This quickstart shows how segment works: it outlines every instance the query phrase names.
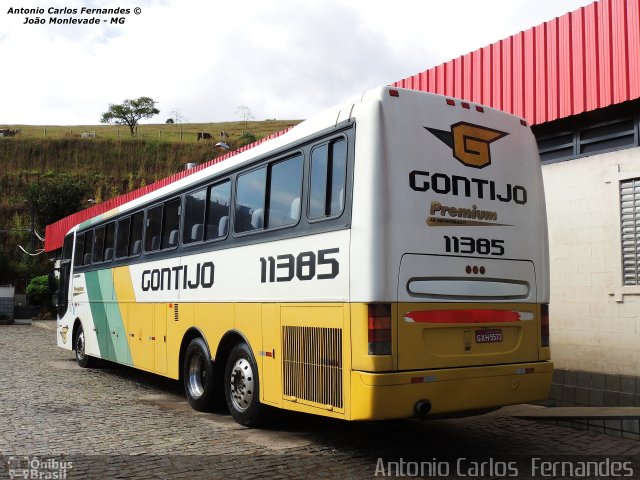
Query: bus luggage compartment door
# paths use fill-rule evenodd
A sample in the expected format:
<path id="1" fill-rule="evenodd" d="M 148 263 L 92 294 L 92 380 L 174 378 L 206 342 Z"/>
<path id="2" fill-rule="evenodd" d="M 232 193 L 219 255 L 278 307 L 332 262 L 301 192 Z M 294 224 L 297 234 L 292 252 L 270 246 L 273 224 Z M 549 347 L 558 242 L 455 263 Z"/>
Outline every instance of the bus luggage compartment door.
<path id="1" fill-rule="evenodd" d="M 398 370 L 407 370 L 519 363 L 538 360 L 539 326 L 539 306 L 536 302 L 536 284 L 534 264 L 529 261 L 405 254 L 400 265 L 398 292 Z"/>

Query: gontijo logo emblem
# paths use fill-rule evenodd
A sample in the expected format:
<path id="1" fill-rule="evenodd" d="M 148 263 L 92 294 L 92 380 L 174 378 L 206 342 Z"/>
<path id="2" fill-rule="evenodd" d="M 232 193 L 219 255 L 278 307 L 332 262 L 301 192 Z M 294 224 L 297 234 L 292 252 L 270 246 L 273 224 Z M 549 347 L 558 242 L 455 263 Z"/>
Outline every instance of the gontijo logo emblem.
<path id="1" fill-rule="evenodd" d="M 465 122 L 459 122 L 452 125 L 450 132 L 427 127 L 423 127 L 434 135 L 453 150 L 453 156 L 462 163 L 467 166 L 475 168 L 483 168 L 491 163 L 490 144 L 495 141 L 507 135 L 509 133 Z"/>

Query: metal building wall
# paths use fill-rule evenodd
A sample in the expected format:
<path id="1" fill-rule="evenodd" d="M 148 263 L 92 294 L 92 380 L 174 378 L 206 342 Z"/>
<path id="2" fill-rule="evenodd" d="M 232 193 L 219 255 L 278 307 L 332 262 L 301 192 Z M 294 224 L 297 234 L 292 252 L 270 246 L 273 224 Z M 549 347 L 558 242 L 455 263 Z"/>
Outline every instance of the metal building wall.
<path id="1" fill-rule="evenodd" d="M 533 125 L 593 110 L 640 97 L 640 0 L 600 0 L 589 5 L 405 79 L 396 82 L 393 86 L 422 90 L 460 98 L 504 110 L 525 118 Z"/>

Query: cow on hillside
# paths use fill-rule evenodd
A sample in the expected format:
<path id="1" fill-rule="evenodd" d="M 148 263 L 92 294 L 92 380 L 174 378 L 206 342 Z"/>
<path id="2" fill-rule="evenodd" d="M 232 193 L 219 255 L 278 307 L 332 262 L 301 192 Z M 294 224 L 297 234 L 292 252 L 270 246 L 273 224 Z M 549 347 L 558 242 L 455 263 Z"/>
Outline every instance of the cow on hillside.
<path id="1" fill-rule="evenodd" d="M 197 139 L 198 141 L 202 139 L 203 140 L 210 140 L 212 139 L 212 135 L 210 133 L 204 132 L 198 132 L 197 135 Z"/>

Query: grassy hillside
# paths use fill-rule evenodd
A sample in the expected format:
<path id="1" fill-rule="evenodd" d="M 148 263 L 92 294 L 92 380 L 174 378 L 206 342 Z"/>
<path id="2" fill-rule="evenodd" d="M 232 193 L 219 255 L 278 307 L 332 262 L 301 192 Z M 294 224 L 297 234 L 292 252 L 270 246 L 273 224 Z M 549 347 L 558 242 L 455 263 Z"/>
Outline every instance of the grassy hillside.
<path id="1" fill-rule="evenodd" d="M 132 138 L 127 127 L 110 125 L 88 126 L 44 126 L 0 125 L 0 129 L 21 129 L 14 137 L 0 137 L 0 228 L 6 227 L 8 220 L 16 213 L 22 215 L 26 210 L 21 194 L 26 184 L 42 176 L 68 175 L 79 178 L 87 182 L 88 187 L 87 198 L 103 201 L 170 175 L 182 169 L 185 164 L 191 162 L 202 163 L 226 152 L 214 146 L 217 141 L 223 140 L 234 149 L 246 143 L 252 136 L 258 139 L 284 129 L 299 122 L 272 120 L 260 122 L 231 122 L 200 124 L 165 125 L 139 125 L 137 136 Z M 197 132 L 206 132 L 212 134 L 213 139 L 197 141 Z M 95 132 L 96 137 L 82 138 L 81 132 Z M 223 131 L 228 134 L 224 138 L 219 135 Z"/>
<path id="2" fill-rule="evenodd" d="M 259 138 L 284 129 L 300 122 L 287 120 L 267 120 L 265 121 L 203 123 L 171 124 L 146 124 L 138 126 L 136 139 L 170 141 L 197 142 L 197 132 L 206 132 L 211 134 L 213 143 L 221 140 L 220 132 L 227 132 L 230 141 L 238 141 L 244 132 L 249 132 Z M 17 129 L 21 131 L 13 138 L 28 139 L 63 139 L 82 138 L 83 133 L 95 133 L 96 139 L 128 140 L 132 139 L 129 128 L 125 125 L 95 125 L 59 126 L 8 125 L 0 125 L 0 130 L 7 129 Z"/>

